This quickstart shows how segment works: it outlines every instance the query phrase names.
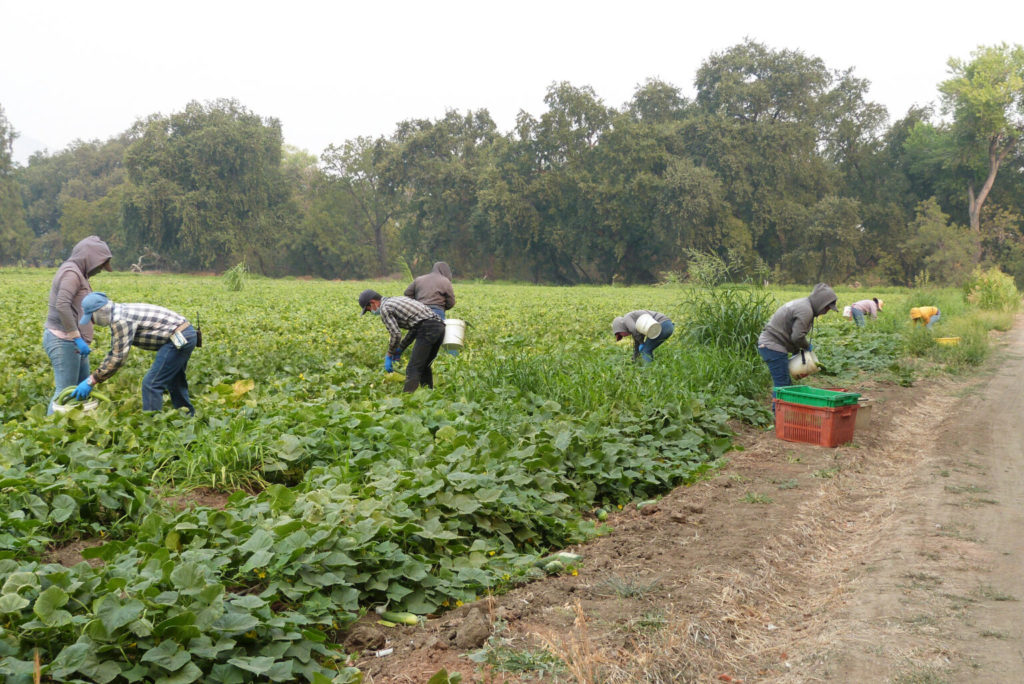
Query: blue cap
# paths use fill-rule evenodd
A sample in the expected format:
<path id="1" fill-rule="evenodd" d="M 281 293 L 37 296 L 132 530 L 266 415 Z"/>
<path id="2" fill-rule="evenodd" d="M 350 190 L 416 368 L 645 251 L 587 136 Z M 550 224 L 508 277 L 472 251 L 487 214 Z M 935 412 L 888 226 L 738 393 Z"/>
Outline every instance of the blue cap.
<path id="1" fill-rule="evenodd" d="M 105 293 L 99 292 L 92 292 L 84 297 L 82 301 L 82 307 L 84 314 L 80 319 L 79 324 L 84 325 L 91 322 L 93 312 L 100 309 L 107 304 L 109 300 Z"/>

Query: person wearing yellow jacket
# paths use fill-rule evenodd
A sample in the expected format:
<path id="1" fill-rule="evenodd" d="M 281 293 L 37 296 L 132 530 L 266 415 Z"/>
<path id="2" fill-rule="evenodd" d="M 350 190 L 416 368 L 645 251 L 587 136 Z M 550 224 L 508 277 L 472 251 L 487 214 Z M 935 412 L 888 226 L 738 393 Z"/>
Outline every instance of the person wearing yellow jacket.
<path id="1" fill-rule="evenodd" d="M 913 323 L 921 323 L 925 324 L 927 328 L 931 328 L 937 320 L 941 318 L 941 313 L 938 307 L 930 306 L 919 307 L 911 308 L 910 313 L 910 317 Z"/>

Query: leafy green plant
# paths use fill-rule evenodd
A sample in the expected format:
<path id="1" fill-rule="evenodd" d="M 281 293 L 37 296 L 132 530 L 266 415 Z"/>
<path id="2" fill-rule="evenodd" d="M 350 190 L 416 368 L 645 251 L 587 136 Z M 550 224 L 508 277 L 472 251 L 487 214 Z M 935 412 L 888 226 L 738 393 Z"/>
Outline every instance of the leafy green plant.
<path id="1" fill-rule="evenodd" d="M 1019 309 L 1021 301 L 1021 296 L 1012 277 L 1002 272 L 998 267 L 993 267 L 987 270 L 976 268 L 963 287 L 963 293 L 966 301 L 983 309 L 1005 311 L 1015 311 Z"/>
<path id="2" fill-rule="evenodd" d="M 226 287 L 229 291 L 236 292 L 243 289 L 248 276 L 248 268 L 245 262 L 243 260 L 225 272 L 222 276 Z"/>

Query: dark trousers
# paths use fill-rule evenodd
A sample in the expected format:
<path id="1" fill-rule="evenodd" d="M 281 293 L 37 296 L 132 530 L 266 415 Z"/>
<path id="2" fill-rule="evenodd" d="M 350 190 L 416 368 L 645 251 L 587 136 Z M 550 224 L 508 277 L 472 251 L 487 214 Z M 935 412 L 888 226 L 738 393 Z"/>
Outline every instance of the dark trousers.
<path id="1" fill-rule="evenodd" d="M 186 375 L 187 365 L 196 343 L 196 332 L 191 325 L 182 332 L 187 342 L 180 350 L 170 341 L 161 346 L 157 351 L 152 365 L 142 381 L 142 407 L 144 411 L 158 411 L 162 408 L 164 390 L 168 393 L 174 408 L 186 408 L 191 416 L 195 414 L 194 408 L 190 400 Z"/>
<path id="2" fill-rule="evenodd" d="M 438 320 L 431 319 L 419 322 L 414 328 L 415 334 L 415 341 L 406 371 L 405 392 L 414 392 L 421 384 L 433 389 L 432 364 L 437 355 L 444 338 L 445 324 Z"/>

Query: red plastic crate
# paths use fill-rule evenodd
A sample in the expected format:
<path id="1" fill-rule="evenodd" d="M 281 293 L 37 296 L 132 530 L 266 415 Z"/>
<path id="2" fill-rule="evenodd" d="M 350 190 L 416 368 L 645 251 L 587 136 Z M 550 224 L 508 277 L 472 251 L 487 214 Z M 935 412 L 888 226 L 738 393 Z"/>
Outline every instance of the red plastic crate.
<path id="1" fill-rule="evenodd" d="M 830 448 L 853 440 L 858 404 L 833 407 L 821 407 L 798 404 L 775 399 L 775 428 L 777 437 L 783 440 L 815 444 Z"/>

